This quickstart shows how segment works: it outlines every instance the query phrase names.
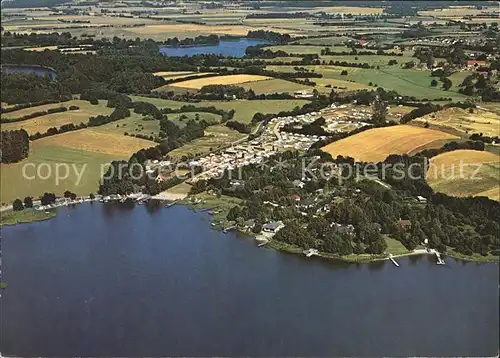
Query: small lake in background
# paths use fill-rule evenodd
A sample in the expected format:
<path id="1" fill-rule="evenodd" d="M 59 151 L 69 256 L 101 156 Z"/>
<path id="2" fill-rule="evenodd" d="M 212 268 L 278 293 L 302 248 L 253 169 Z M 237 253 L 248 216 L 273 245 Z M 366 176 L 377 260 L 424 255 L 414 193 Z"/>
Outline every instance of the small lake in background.
<path id="1" fill-rule="evenodd" d="M 9 64 L 1 66 L 2 73 L 10 74 L 17 73 L 33 73 L 40 77 L 49 76 L 52 80 L 56 80 L 56 72 L 51 68 L 41 66 L 27 65 L 7 65 Z"/>
<path id="2" fill-rule="evenodd" d="M 145 206 L 128 207 L 118 204 L 86 204 L 60 208 L 56 219 L 2 228 L 2 281 L 9 283 L 1 298 L 1 333 L 0 350 L 4 356 L 95 356 L 471 356 L 495 356 L 498 352 L 499 322 L 498 286 L 498 265 L 470 263 L 446 258 L 446 266 L 437 266 L 433 256 L 421 256 L 399 259 L 400 268 L 387 261 L 364 264 L 352 264 L 288 254 L 257 246 L 252 238 L 232 232 L 226 234 L 211 230 L 209 214 L 193 212 L 181 205 L 153 210 Z"/>
<path id="3" fill-rule="evenodd" d="M 191 56 L 203 54 L 213 54 L 226 56 L 239 57 L 245 56 L 245 51 L 248 46 L 253 46 L 261 44 L 268 44 L 269 42 L 265 40 L 243 38 L 238 40 L 220 40 L 219 45 L 183 47 L 168 47 L 166 46 L 160 47 L 160 53 L 169 56 Z"/>

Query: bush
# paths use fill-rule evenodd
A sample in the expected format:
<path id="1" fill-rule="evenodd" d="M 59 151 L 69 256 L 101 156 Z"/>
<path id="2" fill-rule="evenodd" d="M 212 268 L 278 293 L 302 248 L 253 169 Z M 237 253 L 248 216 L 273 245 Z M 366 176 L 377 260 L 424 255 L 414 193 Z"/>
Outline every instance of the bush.
<path id="1" fill-rule="evenodd" d="M 77 106 L 73 105 L 69 107 L 69 110 L 79 110 L 80 109 L 79 106 Z"/>

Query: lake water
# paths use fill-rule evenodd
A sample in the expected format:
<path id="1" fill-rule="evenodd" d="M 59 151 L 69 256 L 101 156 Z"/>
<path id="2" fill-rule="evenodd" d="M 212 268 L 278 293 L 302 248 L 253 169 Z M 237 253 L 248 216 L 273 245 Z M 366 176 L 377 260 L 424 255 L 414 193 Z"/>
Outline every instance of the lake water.
<path id="1" fill-rule="evenodd" d="M 282 253 L 256 246 L 253 239 L 233 233 L 226 234 L 210 230 L 208 214 L 196 214 L 181 205 L 153 211 L 141 205 L 133 209 L 117 205 L 95 203 L 60 209 L 58 216 L 52 220 L 4 228 L 2 232 L 3 280 L 10 284 L 1 297 L 1 351 L 4 355 L 31 356 L 358 356 L 492 356 L 497 354 L 499 329 L 498 280 L 498 265 L 459 262 L 447 257 L 447 266 L 437 266 L 433 257 L 400 258 L 398 269 L 389 262 L 354 265 Z"/>
<path id="2" fill-rule="evenodd" d="M 56 73 L 54 70 L 40 66 L 20 65 L 2 65 L 2 72 L 7 74 L 20 73 L 33 73 L 40 77 L 49 76 L 52 80 L 56 80 Z"/>
<path id="3" fill-rule="evenodd" d="M 169 47 L 161 47 L 160 52 L 165 55 L 170 56 L 191 56 L 203 54 L 213 54 L 226 56 L 239 57 L 245 56 L 245 51 L 248 46 L 254 46 L 260 44 L 265 44 L 270 43 L 264 40 L 243 38 L 236 40 L 221 40 L 218 45 L 208 46 L 178 47 L 179 48 Z"/>

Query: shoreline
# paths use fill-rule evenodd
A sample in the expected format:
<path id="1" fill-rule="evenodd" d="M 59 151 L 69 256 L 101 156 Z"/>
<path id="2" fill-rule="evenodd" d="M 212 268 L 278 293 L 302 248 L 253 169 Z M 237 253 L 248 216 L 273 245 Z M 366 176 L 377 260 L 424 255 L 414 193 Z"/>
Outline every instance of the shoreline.
<path id="1" fill-rule="evenodd" d="M 27 213 L 32 214 L 25 218 L 21 218 L 14 222 L 0 223 L 0 227 L 12 226 L 34 222 L 49 220 L 57 216 L 57 206 L 47 211 L 32 209 L 25 209 L 14 213 L 12 210 L 1 212 L 0 217 L 8 213 L 13 213 L 22 215 Z M 367 254 L 354 254 L 347 256 L 343 256 L 319 251 L 317 256 L 324 259 L 341 261 L 347 263 L 367 263 L 390 260 L 388 254 L 373 255 Z M 458 253 L 451 249 L 442 255 L 446 258 L 452 258 L 468 262 L 483 263 L 500 263 L 500 258 L 495 256 L 490 255 L 485 257 L 479 255 L 469 256 Z M 277 241 L 271 238 L 262 246 L 270 248 L 274 250 L 294 254 L 304 255 L 305 249 L 300 247 Z M 219 209 L 217 205 L 206 207 L 196 207 L 200 202 L 193 203 L 185 198 L 174 202 L 184 206 L 195 213 L 201 213 L 215 209 Z M 223 229 L 236 224 L 229 225 L 227 221 L 224 223 L 219 220 L 214 220 L 218 215 L 211 216 L 211 226 L 209 229 L 223 232 L 227 232 Z M 434 255 L 434 253 L 421 249 L 414 251 L 393 255 L 394 259 L 420 255 Z M 234 231 L 247 236 L 258 242 L 257 238 L 257 234 L 234 227 Z M 76 201 L 70 205 L 74 205 L 91 202 L 89 201 Z M 220 209 L 217 214 L 224 213 L 224 209 Z M 155 200 L 166 201 L 161 199 L 153 199 Z M 168 209 L 168 206 L 163 209 Z"/>

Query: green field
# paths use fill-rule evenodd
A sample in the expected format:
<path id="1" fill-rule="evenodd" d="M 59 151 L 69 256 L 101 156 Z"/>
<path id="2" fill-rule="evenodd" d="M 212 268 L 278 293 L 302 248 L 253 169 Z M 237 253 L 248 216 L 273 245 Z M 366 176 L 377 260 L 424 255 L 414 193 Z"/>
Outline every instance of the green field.
<path id="1" fill-rule="evenodd" d="M 36 198 L 40 197 L 45 192 L 53 192 L 60 197 L 67 189 L 79 195 L 86 195 L 97 191 L 101 165 L 116 159 L 127 159 L 72 149 L 60 146 L 51 146 L 34 140 L 31 144 L 29 157 L 21 162 L 12 164 L 1 164 L 1 188 L 0 195 L 2 204 L 11 204 L 14 199 L 29 196 Z M 57 163 L 67 163 L 70 168 L 68 179 L 61 179 L 59 183 L 56 182 L 56 167 Z M 52 175 L 43 181 L 37 174 L 34 166 L 26 166 L 26 179 L 23 174 L 23 167 L 29 163 L 34 164 L 40 171 L 41 177 L 46 177 L 49 173 L 49 167 Z M 74 168 L 79 172 L 86 168 L 79 183 Z M 60 168 L 60 178 L 65 176 L 65 170 Z"/>
<path id="2" fill-rule="evenodd" d="M 238 132 L 222 125 L 214 125 L 205 129 L 205 136 L 194 140 L 181 147 L 169 152 L 169 156 L 175 158 L 181 158 L 185 156 L 191 157 L 207 153 L 213 150 L 215 150 L 223 146 L 228 145 L 236 141 L 245 137 L 246 135 Z"/>
<path id="3" fill-rule="evenodd" d="M 293 109 L 297 106 L 301 107 L 310 101 L 305 100 L 296 99 L 292 100 L 247 100 L 225 101 L 204 101 L 194 105 L 205 106 L 211 106 L 228 111 L 234 108 L 235 112 L 234 120 L 244 123 L 250 123 L 253 116 L 256 112 L 267 113 L 277 113 L 281 111 L 288 111 Z"/>
<path id="4" fill-rule="evenodd" d="M 108 115 L 112 113 L 113 109 L 106 106 L 107 102 L 102 99 L 98 105 L 91 105 L 88 101 L 80 100 L 72 100 L 70 101 L 61 103 L 32 107 L 8 113 L 1 117 L 6 119 L 13 118 L 17 118 L 40 111 L 45 111 L 51 108 L 65 107 L 78 106 L 79 110 L 73 110 L 64 112 L 49 114 L 22 121 L 2 124 L 2 130 L 8 130 L 25 129 L 31 135 L 37 132 L 44 133 L 50 128 L 53 127 L 59 128 L 64 124 L 74 123 L 73 124 L 87 123 L 90 117 L 100 115 Z"/>
<path id="5" fill-rule="evenodd" d="M 455 101 L 464 101 L 467 97 L 456 92 L 456 87 L 454 86 L 446 92 L 439 87 L 431 87 L 430 82 L 434 79 L 430 75 L 430 71 L 403 69 L 397 66 L 391 66 L 388 68 L 381 68 L 380 70 L 332 66 L 324 65 L 307 66 L 310 70 L 313 69 L 317 72 L 323 74 L 324 78 L 328 78 L 349 81 L 353 81 L 359 84 L 370 85 L 381 87 L 387 90 L 394 90 L 403 95 L 414 96 L 421 99 L 425 98 L 430 99 L 443 97 L 450 98 Z M 342 70 L 348 71 L 348 75 L 341 75 Z M 286 66 L 288 72 L 291 66 Z M 318 84 L 323 79 L 317 79 Z M 274 65 L 272 69 L 277 68 Z"/>
<path id="6" fill-rule="evenodd" d="M 343 43 L 345 41 L 352 40 L 352 38 L 351 37 L 343 36 L 334 36 L 330 37 L 327 37 L 306 39 L 302 39 L 295 41 L 294 42 L 294 43 L 301 44 L 309 44 L 321 46 L 332 46 L 334 45 Z"/>
<path id="7" fill-rule="evenodd" d="M 325 47 L 323 46 L 311 46 L 303 45 L 305 46 L 297 45 L 286 45 L 282 46 L 274 46 L 266 47 L 266 49 L 276 52 L 277 51 L 283 51 L 290 54 L 320 54 L 321 52 Z"/>
<path id="8" fill-rule="evenodd" d="M 134 102 L 138 102 L 140 101 L 154 104 L 156 106 L 159 108 L 164 108 L 166 107 L 174 109 L 178 109 L 182 107 L 184 105 L 188 105 L 192 103 L 185 102 L 175 101 L 158 98 L 147 97 L 137 96 L 130 96 Z"/>
<path id="9" fill-rule="evenodd" d="M 292 93 L 296 91 L 305 90 L 312 91 L 313 87 L 296 83 L 289 81 L 281 79 L 271 79 L 267 80 L 246 83 L 239 85 L 247 90 L 251 89 L 257 94 L 280 93 L 285 92 Z"/>
<path id="10" fill-rule="evenodd" d="M 137 134 L 157 137 L 160 131 L 160 121 L 147 116 L 145 117 L 139 114 L 133 113 L 130 117 L 101 126 L 93 128 L 94 130 L 99 131 L 120 134 L 128 133 L 129 134 Z M 196 120 L 198 114 L 198 120 L 204 120 L 210 124 L 218 124 L 221 120 L 221 116 L 215 114 L 203 112 L 187 112 L 185 113 L 176 113 L 168 114 L 168 119 L 172 121 L 180 127 L 184 127 L 189 120 Z"/>

